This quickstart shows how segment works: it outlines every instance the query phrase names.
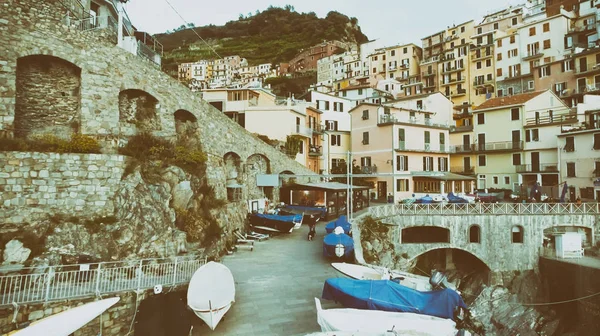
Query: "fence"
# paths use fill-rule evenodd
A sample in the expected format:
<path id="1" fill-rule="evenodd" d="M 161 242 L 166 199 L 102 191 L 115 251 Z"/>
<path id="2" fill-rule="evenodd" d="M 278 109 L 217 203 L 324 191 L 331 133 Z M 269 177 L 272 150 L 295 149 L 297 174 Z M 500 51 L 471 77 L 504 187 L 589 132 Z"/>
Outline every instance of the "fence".
<path id="1" fill-rule="evenodd" d="M 563 215 L 567 214 L 590 215 L 600 215 L 600 206 L 596 203 L 585 203 L 581 204 L 569 203 L 531 203 L 527 204 L 513 203 L 506 203 L 488 204 L 484 203 L 468 204 L 451 204 L 437 203 L 439 204 L 386 205 L 374 207 L 370 207 L 368 213 L 375 218 L 403 215 L 409 216 L 414 215 L 479 215 L 483 214 L 490 215 L 526 215 L 530 214 L 541 215 Z"/>
<path id="2" fill-rule="evenodd" d="M 139 290 L 152 288 L 156 285 L 174 285 L 188 283 L 195 271 L 207 261 L 188 258 L 176 258 L 174 259 L 148 259 L 125 262 L 112 262 L 88 264 L 49 266 L 40 271 L 29 268 L 23 269 L 20 274 L 0 276 L 0 306 L 26 303 L 45 302 L 133 290 Z M 30 270 L 31 274 L 22 274 Z"/>

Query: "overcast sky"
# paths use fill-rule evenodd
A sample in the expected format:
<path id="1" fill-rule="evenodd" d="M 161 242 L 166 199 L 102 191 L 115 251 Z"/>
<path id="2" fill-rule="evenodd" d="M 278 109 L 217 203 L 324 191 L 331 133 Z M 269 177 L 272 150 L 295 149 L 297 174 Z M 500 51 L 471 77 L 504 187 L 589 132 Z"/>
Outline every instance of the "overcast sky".
<path id="1" fill-rule="evenodd" d="M 362 30 L 370 40 L 377 39 L 384 45 L 415 42 L 420 46 L 420 38 L 442 30 L 454 24 L 459 24 L 472 19 L 478 21 L 488 12 L 501 9 L 506 6 L 524 3 L 524 0 L 382 0 L 227 0 L 168 0 L 187 22 L 200 26 L 211 24 L 220 25 L 232 20 L 237 20 L 240 14 L 254 13 L 258 10 L 263 11 L 270 5 L 282 7 L 289 3 L 298 12 L 314 12 L 320 17 L 325 17 L 328 12 L 334 10 L 351 17 L 356 17 Z M 154 34 L 171 30 L 182 25 L 183 21 L 170 7 L 166 0 L 131 0 L 126 5 L 126 10 L 135 28 Z"/>

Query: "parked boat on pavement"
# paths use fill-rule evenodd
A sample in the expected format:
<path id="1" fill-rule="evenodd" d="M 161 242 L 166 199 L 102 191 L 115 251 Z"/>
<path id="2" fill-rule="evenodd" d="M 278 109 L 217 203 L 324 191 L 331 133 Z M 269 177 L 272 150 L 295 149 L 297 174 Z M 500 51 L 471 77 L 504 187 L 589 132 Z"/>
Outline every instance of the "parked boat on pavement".
<path id="1" fill-rule="evenodd" d="M 261 230 L 274 232 L 291 233 L 296 227 L 296 229 L 300 227 L 302 223 L 303 215 L 300 214 L 283 216 L 279 215 L 267 214 L 256 214 L 249 214 L 250 224 L 254 227 Z"/>
<path id="2" fill-rule="evenodd" d="M 323 255 L 327 258 L 331 258 L 339 260 L 351 261 L 354 257 L 354 243 L 353 238 L 344 233 L 342 227 L 337 227 L 334 232 L 329 234 L 324 237 L 323 244 Z"/>
<path id="3" fill-rule="evenodd" d="M 115 297 L 88 303 L 74 308 L 72 308 L 64 311 L 34 322 L 29 327 L 6 334 L 12 336 L 37 336 L 41 335 L 50 336 L 68 336 L 84 326 L 104 312 L 119 301 L 120 297 Z"/>
<path id="4" fill-rule="evenodd" d="M 380 335 L 393 330 L 398 335 L 442 336 L 455 336 L 457 332 L 455 322 L 449 319 L 445 319 L 431 316 L 412 313 L 402 313 L 372 310 L 350 309 L 351 308 L 323 310 L 319 299 L 315 298 L 317 313 L 317 321 L 323 331 L 362 332 L 376 333 Z"/>
<path id="5" fill-rule="evenodd" d="M 235 283 L 231 271 L 223 264 L 211 261 L 201 267 L 195 272 L 190 281 L 187 294 L 187 301 L 188 305 L 194 312 L 199 317 L 208 325 L 211 330 L 214 330 L 223 317 L 231 307 L 235 300 Z"/>
<path id="6" fill-rule="evenodd" d="M 360 280 L 392 280 L 404 286 L 421 291 L 429 291 L 433 288 L 430 283 L 430 278 L 406 272 L 388 269 L 383 267 L 371 265 L 367 266 L 347 263 L 331 263 L 332 267 L 342 274 L 350 278 Z"/>
<path id="7" fill-rule="evenodd" d="M 344 233 L 350 235 L 351 233 L 351 225 L 347 220 L 347 216 L 343 215 L 334 221 L 328 223 L 325 227 L 327 234 L 331 233 L 336 229 L 334 228 L 340 227 L 343 229 Z"/>

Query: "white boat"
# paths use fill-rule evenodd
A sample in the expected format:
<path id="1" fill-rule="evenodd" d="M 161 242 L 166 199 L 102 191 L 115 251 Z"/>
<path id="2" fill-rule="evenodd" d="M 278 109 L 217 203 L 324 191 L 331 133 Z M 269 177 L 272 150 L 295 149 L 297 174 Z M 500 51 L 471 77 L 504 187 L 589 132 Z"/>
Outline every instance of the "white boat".
<path id="1" fill-rule="evenodd" d="M 34 322 L 26 328 L 7 334 L 13 336 L 37 336 L 41 335 L 50 336 L 67 336 L 73 333 L 93 320 L 119 301 L 120 297 L 105 299 L 89 303 L 73 308 L 64 311 Z"/>
<path id="2" fill-rule="evenodd" d="M 214 330 L 223 317 L 228 311 L 235 300 L 235 286 L 233 276 L 230 270 L 223 264 L 211 261 L 201 267 L 195 272 L 190 281 L 187 294 L 187 299 L 188 305 L 194 312 L 201 319 L 213 330 Z"/>
<path id="3" fill-rule="evenodd" d="M 376 280 L 393 279 L 398 281 L 398 283 L 404 286 L 421 291 L 430 291 L 432 288 L 428 277 L 421 276 L 411 273 L 388 269 L 383 267 L 370 265 L 371 266 L 367 266 L 345 263 L 331 263 L 332 267 L 342 274 L 350 278 L 360 280 Z"/>
<path id="4" fill-rule="evenodd" d="M 346 308 L 340 309 L 333 309 L 323 310 L 319 299 L 315 298 L 317 313 L 317 321 L 323 332 L 327 332 L 334 331 L 367 333 L 371 335 L 436 336 L 455 336 L 457 332 L 455 322 L 451 320 L 432 316 L 409 313 L 403 313 L 372 310 L 350 309 Z"/>

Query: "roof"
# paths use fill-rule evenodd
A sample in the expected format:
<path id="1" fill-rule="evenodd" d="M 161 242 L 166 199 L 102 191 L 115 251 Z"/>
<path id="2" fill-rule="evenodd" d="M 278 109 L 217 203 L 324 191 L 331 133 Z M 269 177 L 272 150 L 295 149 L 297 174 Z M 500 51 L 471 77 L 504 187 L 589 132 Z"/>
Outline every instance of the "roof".
<path id="1" fill-rule="evenodd" d="M 435 179 L 435 180 L 450 181 L 475 180 L 475 178 L 473 177 L 458 174 L 447 172 L 413 172 L 410 174 L 414 177 L 419 177 Z"/>
<path id="2" fill-rule="evenodd" d="M 320 114 L 323 114 L 323 112 L 319 110 L 318 109 L 311 106 L 308 106 L 307 109 L 311 110 Z"/>
<path id="3" fill-rule="evenodd" d="M 297 183 L 289 186 L 283 187 L 291 190 L 314 190 L 337 191 L 346 191 L 350 185 L 337 182 L 317 182 L 315 183 Z M 371 188 L 367 186 L 360 186 L 352 185 L 352 189 L 357 190 L 366 190 Z"/>
<path id="4" fill-rule="evenodd" d="M 541 94 L 547 91 L 545 90 L 543 91 L 538 91 L 527 93 L 510 96 L 493 98 L 486 101 L 482 104 L 472 110 L 474 111 L 485 110 L 499 108 L 506 106 L 521 105 Z"/>
<path id="5" fill-rule="evenodd" d="M 349 86 L 345 88 L 343 88 L 337 91 L 344 91 L 356 89 L 368 88 L 372 88 L 371 87 L 370 85 L 358 85 L 354 86 Z"/>
<path id="6" fill-rule="evenodd" d="M 362 102 L 356 106 L 348 111 L 348 113 L 352 113 L 352 112 L 360 107 L 365 105 L 378 107 L 382 105 L 378 104 L 377 104 L 365 102 Z"/>

